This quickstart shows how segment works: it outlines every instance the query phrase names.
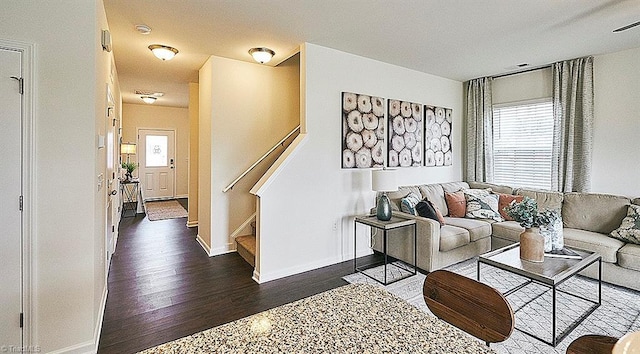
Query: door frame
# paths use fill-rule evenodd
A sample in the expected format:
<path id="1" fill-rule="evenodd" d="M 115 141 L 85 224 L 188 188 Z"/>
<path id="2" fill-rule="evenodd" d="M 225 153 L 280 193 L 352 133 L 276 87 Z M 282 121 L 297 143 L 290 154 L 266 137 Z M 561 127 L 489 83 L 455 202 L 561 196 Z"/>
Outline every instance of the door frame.
<path id="1" fill-rule="evenodd" d="M 170 131 L 173 132 L 174 160 L 174 165 L 178 166 L 177 165 L 177 152 L 178 148 L 177 143 L 177 130 L 173 128 L 154 128 L 140 127 L 136 127 L 136 143 L 139 150 L 141 145 L 140 136 L 140 130 Z M 176 169 L 175 167 L 173 170 L 173 198 L 177 197 L 176 196 L 176 180 L 177 176 Z M 139 151 L 137 152 L 136 158 L 138 165 L 138 178 L 141 178 L 140 174 L 141 168 L 140 169 L 141 164 Z M 142 202 L 145 202 L 144 192 L 142 192 Z M 161 198 L 159 199 L 148 200 L 150 201 L 159 200 L 164 200 Z M 141 186 L 137 187 L 141 189 Z"/>
<path id="2" fill-rule="evenodd" d="M 35 268 L 33 256 L 36 230 L 33 222 L 36 218 L 34 205 L 37 200 L 35 190 L 32 186 L 36 185 L 35 164 L 34 154 L 36 150 L 35 141 L 35 106 L 34 94 L 37 90 L 33 76 L 36 52 L 36 44 L 0 38 L 0 47 L 21 53 L 23 92 L 21 105 L 22 111 L 21 123 L 22 127 L 22 190 L 23 199 L 22 222 L 22 235 L 21 239 L 22 247 L 22 284 L 23 340 L 22 347 L 31 349 L 34 344 L 33 327 L 35 310 L 33 301 L 34 297 L 33 271 Z"/>

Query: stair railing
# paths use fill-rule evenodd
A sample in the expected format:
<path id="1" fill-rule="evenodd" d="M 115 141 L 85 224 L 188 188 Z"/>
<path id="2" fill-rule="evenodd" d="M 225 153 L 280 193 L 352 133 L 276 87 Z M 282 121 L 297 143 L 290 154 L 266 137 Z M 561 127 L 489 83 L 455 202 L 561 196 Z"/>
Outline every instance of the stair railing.
<path id="1" fill-rule="evenodd" d="M 232 189 L 236 184 L 257 166 L 272 153 L 280 146 L 284 146 L 284 142 L 298 131 L 300 130 L 300 125 L 295 128 L 282 139 L 277 143 L 248 168 L 233 181 L 227 186 L 223 189 L 223 193 L 225 193 Z"/>
<path id="2" fill-rule="evenodd" d="M 239 236 L 241 232 L 255 220 L 256 220 L 257 213 L 254 212 L 251 216 L 250 216 L 235 230 L 230 234 L 229 238 L 234 239 L 238 236 Z"/>

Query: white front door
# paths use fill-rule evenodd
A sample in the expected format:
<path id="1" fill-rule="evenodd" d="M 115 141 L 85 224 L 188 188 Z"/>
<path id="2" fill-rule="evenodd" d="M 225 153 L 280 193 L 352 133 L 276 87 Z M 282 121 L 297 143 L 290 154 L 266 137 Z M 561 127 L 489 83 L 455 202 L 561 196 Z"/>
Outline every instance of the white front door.
<path id="1" fill-rule="evenodd" d="M 175 170 L 175 131 L 171 130 L 155 130 L 141 129 L 138 134 L 139 160 L 138 159 L 139 167 L 140 188 L 143 188 L 143 196 L 145 200 L 173 199 L 175 196 L 174 190 Z"/>
<path id="2" fill-rule="evenodd" d="M 21 72 L 21 53 L 0 48 L 0 152 L 0 200 L 0 259 L 2 264 L 0 268 L 0 344 L 1 348 L 20 348 L 22 344 L 21 314 L 22 310 L 22 266 L 21 261 L 22 245 L 22 214 L 21 210 L 22 180 L 22 131 L 21 124 L 22 120 L 20 84 Z"/>

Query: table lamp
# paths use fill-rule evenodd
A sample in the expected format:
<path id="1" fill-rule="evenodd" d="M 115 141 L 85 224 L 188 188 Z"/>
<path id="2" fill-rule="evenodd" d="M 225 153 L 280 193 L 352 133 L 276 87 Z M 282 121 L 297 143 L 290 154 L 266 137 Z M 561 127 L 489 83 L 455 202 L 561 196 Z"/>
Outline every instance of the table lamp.
<path id="1" fill-rule="evenodd" d="M 136 154 L 136 144 L 132 143 L 122 143 L 121 146 L 121 154 L 127 154 L 127 163 L 131 162 L 130 161 L 130 154 Z"/>
<path id="2" fill-rule="evenodd" d="M 382 170 L 372 170 L 372 188 L 373 190 L 381 193 L 376 202 L 376 215 L 379 221 L 389 221 L 392 215 L 391 204 L 386 192 L 397 191 L 398 188 L 396 178 L 395 170 L 380 169 Z"/>

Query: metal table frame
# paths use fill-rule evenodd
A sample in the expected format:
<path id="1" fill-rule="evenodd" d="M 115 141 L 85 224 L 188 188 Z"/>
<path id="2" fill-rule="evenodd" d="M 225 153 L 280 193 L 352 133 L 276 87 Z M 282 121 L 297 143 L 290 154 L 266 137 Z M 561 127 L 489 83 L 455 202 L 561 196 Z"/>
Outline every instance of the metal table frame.
<path id="1" fill-rule="evenodd" d="M 127 217 L 127 211 L 133 211 L 133 213 L 130 217 L 136 216 L 137 212 L 137 207 L 138 199 L 137 197 L 139 185 L 139 180 L 132 180 L 128 181 L 120 181 L 121 193 L 123 198 L 122 205 L 122 210 L 121 217 Z"/>
<path id="2" fill-rule="evenodd" d="M 366 215 L 364 216 L 356 216 L 354 222 L 354 271 L 359 272 L 372 279 L 384 285 L 388 285 L 405 278 L 417 274 L 417 227 L 415 219 L 405 219 L 394 215 L 389 221 L 379 221 L 375 215 Z M 413 264 L 398 260 L 413 269 L 402 268 L 410 273 L 403 277 L 398 278 L 391 281 L 387 281 L 387 268 L 389 264 L 388 247 L 388 232 L 392 230 L 413 225 Z M 372 228 L 376 228 L 383 231 L 383 251 L 384 263 L 377 262 L 361 267 L 357 267 L 357 224 L 367 225 Z M 384 264 L 384 278 L 382 281 L 364 272 L 366 270 L 380 265 Z"/>
<path id="3" fill-rule="evenodd" d="M 547 287 L 552 291 L 552 341 L 550 342 L 539 337 L 520 328 L 517 329 L 530 336 L 554 347 L 569 334 L 587 317 L 592 313 L 601 305 L 602 293 L 602 257 L 596 253 L 576 250 L 583 258 L 579 260 L 575 259 L 545 258 L 545 262 L 554 260 L 571 261 L 577 262 L 567 269 L 553 276 L 547 276 L 497 261 L 490 258 L 508 251 L 515 252 L 515 248 L 519 251 L 519 242 L 482 255 L 478 257 L 477 270 L 477 280 L 480 281 L 480 269 L 482 263 L 507 271 L 520 275 L 529 280 L 507 291 L 503 295 L 506 297 L 534 282 Z M 581 296 L 557 289 L 557 287 L 581 271 L 598 261 L 598 302 Z M 567 328 L 558 335 L 556 335 L 557 331 L 556 314 L 557 308 L 556 293 L 559 292 L 584 300 L 593 304 L 577 319 L 572 322 Z M 549 291 L 546 291 L 537 297 L 533 298 L 514 311 L 515 314 L 540 296 L 542 296 Z"/>

